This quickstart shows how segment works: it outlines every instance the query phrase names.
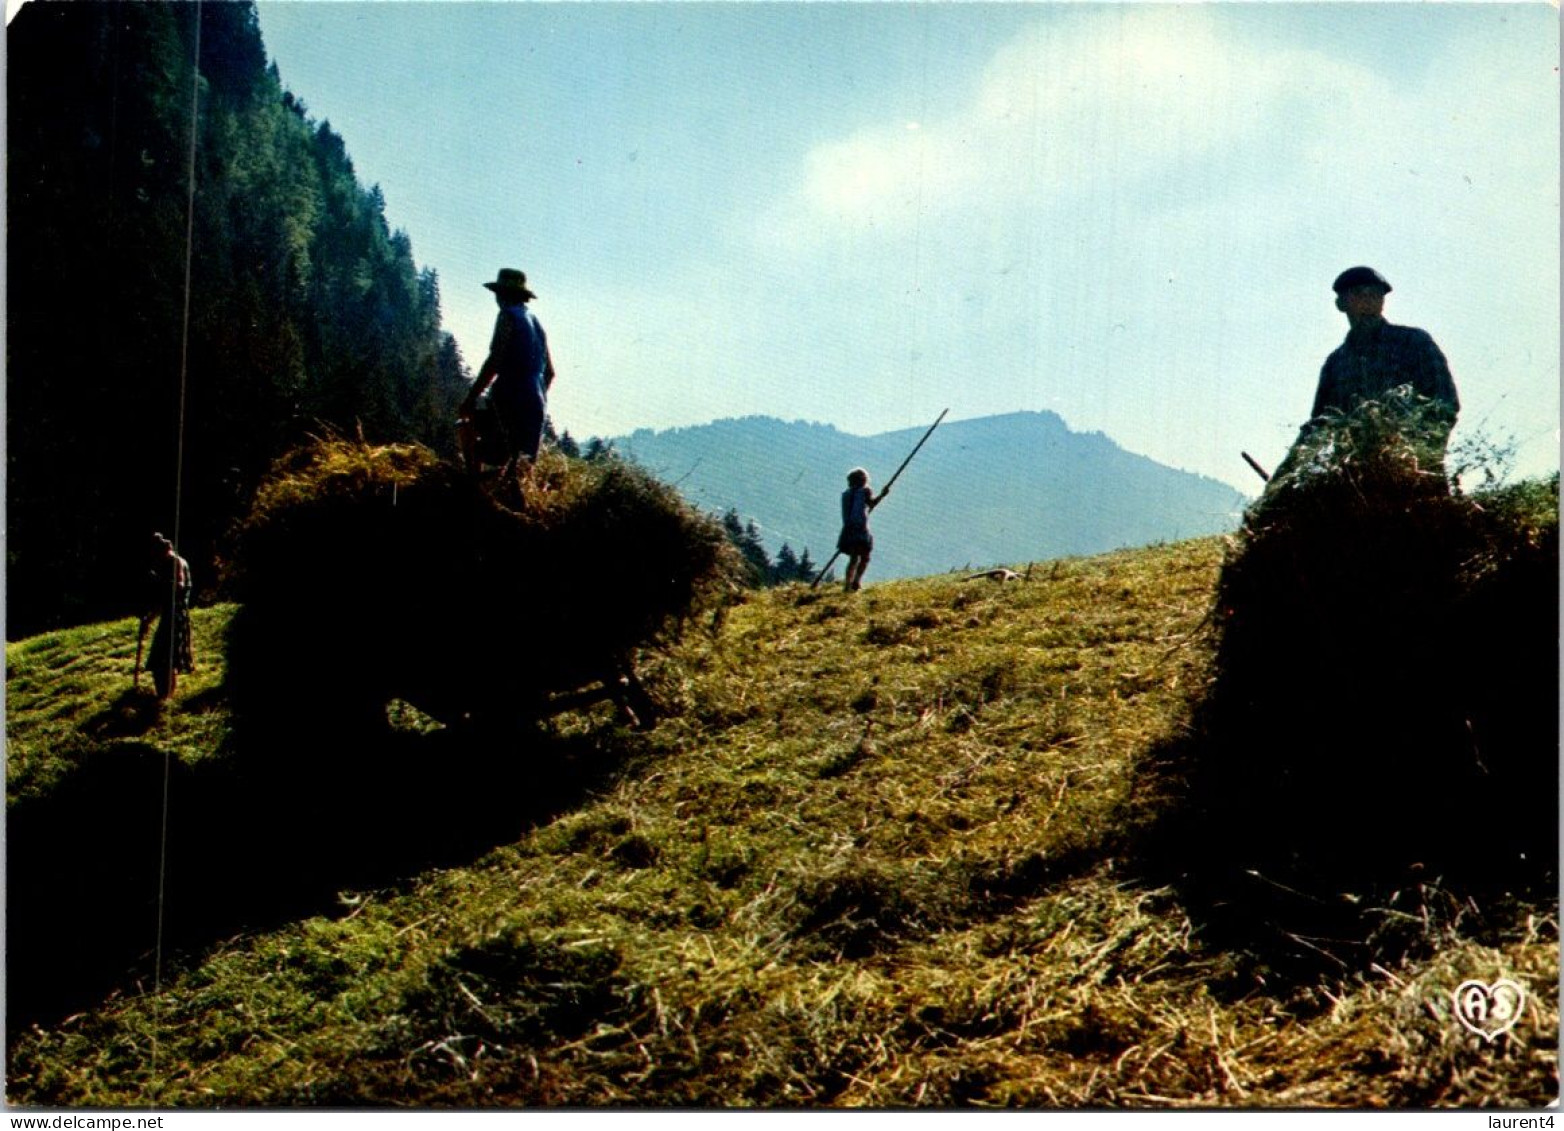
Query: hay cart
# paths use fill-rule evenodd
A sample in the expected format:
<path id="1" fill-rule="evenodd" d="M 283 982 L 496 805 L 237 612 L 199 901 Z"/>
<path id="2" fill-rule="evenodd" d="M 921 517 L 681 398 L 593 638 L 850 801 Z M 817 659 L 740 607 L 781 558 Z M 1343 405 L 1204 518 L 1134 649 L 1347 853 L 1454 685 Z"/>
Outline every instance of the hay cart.
<path id="1" fill-rule="evenodd" d="M 277 711 L 309 714 L 317 726 L 383 726 L 388 703 L 401 699 L 443 724 L 503 730 L 603 700 L 614 700 L 626 721 L 650 726 L 658 711 L 635 673 L 636 654 L 677 628 L 708 595 L 726 590 L 735 560 L 718 526 L 648 475 L 616 461 L 592 464 L 547 454 L 517 480 L 481 483 L 424 449 L 320 441 L 280 463 L 261 492 L 239 539 L 242 605 L 229 640 L 230 683 L 236 707 L 255 719 Z"/>

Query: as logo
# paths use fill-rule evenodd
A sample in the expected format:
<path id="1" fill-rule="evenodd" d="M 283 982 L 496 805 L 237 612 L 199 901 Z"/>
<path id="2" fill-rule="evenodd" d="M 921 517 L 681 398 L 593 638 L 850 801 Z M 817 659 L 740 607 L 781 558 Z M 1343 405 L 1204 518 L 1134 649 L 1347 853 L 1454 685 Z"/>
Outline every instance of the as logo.
<path id="1" fill-rule="evenodd" d="M 1461 983 L 1453 993 L 1456 1018 L 1467 1028 L 1490 1042 L 1515 1026 L 1524 1007 L 1526 995 L 1522 986 L 1507 978 L 1502 978 L 1490 984 L 1469 980 Z"/>

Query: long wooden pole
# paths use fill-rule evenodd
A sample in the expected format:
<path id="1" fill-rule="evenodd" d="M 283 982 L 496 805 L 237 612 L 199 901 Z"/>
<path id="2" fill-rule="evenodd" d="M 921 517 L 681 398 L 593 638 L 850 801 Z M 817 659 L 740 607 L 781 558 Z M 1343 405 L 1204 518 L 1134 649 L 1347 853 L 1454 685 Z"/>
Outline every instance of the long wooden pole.
<path id="1" fill-rule="evenodd" d="M 950 409 L 946 408 L 939 415 L 935 421 L 892 475 L 880 492 L 882 499 L 899 476 L 946 416 Z M 811 584 L 811 588 L 818 586 L 841 552 L 837 550 L 822 569 Z"/>

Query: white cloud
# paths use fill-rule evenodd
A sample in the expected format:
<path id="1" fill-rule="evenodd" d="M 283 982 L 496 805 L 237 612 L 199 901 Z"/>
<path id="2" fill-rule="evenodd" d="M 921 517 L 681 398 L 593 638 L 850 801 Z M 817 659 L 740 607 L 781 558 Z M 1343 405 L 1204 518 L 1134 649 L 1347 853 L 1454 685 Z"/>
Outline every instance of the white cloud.
<path id="1" fill-rule="evenodd" d="M 1556 85 L 1514 71 L 1514 56 L 1467 44 L 1420 80 L 1231 31 L 1219 6 L 1175 6 L 1049 10 L 996 55 L 959 100 L 932 88 L 922 113 L 887 112 L 883 126 L 824 141 L 805 157 L 795 181 L 701 247 L 676 284 L 658 296 L 593 294 L 572 334 L 602 377 L 582 384 L 599 402 L 584 414 L 659 426 L 745 411 L 832 421 L 851 431 L 897 427 L 953 403 L 959 416 L 1050 407 L 1079 429 L 1100 429 L 1151 457 L 1251 486 L 1236 450 L 1278 459 L 1305 413 L 1320 360 L 1344 330 L 1328 294 L 1329 279 L 1349 262 L 1372 261 L 1397 279 L 1392 316 L 1427 327 L 1448 350 L 1472 408 L 1500 397 L 1556 410 L 1557 198 Z"/>
<path id="2" fill-rule="evenodd" d="M 972 100 L 926 116 L 913 131 L 899 121 L 820 145 L 808 156 L 797 192 L 764 218 L 763 233 L 777 243 L 797 242 L 830 223 L 851 225 L 890 240 L 953 212 L 991 215 L 1021 207 L 1050 207 L 1107 189 L 1133 191 L 1173 166 L 1191 166 L 1214 158 L 1226 165 L 1247 148 L 1303 143 L 1337 116 L 1385 96 L 1380 83 L 1367 73 L 1314 54 L 1257 49 L 1220 34 L 1205 6 L 1139 7 L 1058 11 L 1042 19 L 995 54 Z"/>

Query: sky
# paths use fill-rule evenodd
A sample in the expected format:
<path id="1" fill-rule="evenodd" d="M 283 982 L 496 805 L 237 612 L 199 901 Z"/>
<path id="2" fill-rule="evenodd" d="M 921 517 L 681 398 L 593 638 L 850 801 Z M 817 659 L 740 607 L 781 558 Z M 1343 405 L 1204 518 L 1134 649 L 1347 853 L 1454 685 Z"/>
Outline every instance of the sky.
<path id="1" fill-rule="evenodd" d="M 419 265 L 439 272 L 444 320 L 474 370 L 484 358 L 496 310 L 485 283 L 504 265 L 526 271 L 559 373 L 549 407 L 556 426 L 584 439 L 755 414 L 826 423 L 856 435 L 924 426 L 948 407 L 951 420 L 1044 409 L 1160 462 L 1257 490 L 1241 450 L 1274 467 L 1308 414 L 1321 362 L 1347 330 L 1329 285 L 1346 266 L 1372 264 L 1392 282 L 1386 317 L 1429 330 L 1448 357 L 1464 405 L 1456 435 L 1515 444 L 1517 475 L 1556 470 L 1559 450 L 1559 10 L 1549 4 L 1214 3 L 574 3 L 261 0 L 261 34 L 287 88 L 344 137 L 361 181 L 382 187 L 391 225 L 408 233 Z"/>

